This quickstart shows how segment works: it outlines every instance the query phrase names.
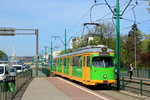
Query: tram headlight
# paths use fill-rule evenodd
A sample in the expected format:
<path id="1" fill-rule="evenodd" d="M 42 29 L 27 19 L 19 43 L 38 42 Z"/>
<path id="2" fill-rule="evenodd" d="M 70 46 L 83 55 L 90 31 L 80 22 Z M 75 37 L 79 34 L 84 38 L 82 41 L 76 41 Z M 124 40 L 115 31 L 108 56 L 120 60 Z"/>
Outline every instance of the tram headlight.
<path id="1" fill-rule="evenodd" d="M 108 78 L 107 77 L 106 73 L 105 75 L 103 75 L 104 78 Z"/>

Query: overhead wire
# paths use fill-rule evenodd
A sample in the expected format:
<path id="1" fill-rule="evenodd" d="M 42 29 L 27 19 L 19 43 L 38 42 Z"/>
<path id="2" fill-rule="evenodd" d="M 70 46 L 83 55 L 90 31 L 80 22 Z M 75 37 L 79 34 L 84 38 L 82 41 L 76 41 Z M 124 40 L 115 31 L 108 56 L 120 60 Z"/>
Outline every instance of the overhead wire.
<path id="1" fill-rule="evenodd" d="M 96 3 L 90 8 L 91 9 L 87 11 L 81 18 L 82 19 L 78 19 L 80 20 L 76 22 L 78 23 L 76 23 L 70 28 L 68 32 L 70 32 L 73 28 L 77 26 L 81 20 L 85 18 L 85 17 L 90 11 L 90 20 L 92 23 L 92 15 L 91 14 L 92 8 L 98 5 L 104 4 L 106 3 L 100 3 L 96 4 Z M 108 13 L 99 19 L 95 21 L 97 22 L 101 20 L 107 20 L 112 18 L 102 19 L 104 18 L 110 14 L 112 13 L 110 12 Z M 121 7 L 128 3 L 127 1 L 126 4 L 125 2 L 122 6 L 121 4 Z M 81 31 L 82 30 L 78 31 L 81 32 Z M 95 1 L 98 2 L 97 0 Z M 83 36 L 83 31 L 82 34 Z M 100 1 L 101 0 L 99 0 L 99 1 Z M 76 32 L 75 33 L 76 35 Z"/>
<path id="2" fill-rule="evenodd" d="M 99 4 L 94 4 L 90 9 L 90 22 L 92 22 L 92 9 L 96 6 L 105 4 L 106 5 L 105 3 L 97 3 Z"/>
<path id="3" fill-rule="evenodd" d="M 108 13 L 99 19 L 95 21 L 97 22 L 101 20 L 103 20 L 103 18 L 104 18 L 113 12 L 110 12 Z M 120 6 L 121 7 L 122 7 L 129 2 L 129 1 L 125 3 Z"/>
<path id="4" fill-rule="evenodd" d="M 77 23 L 75 23 L 70 29 L 68 32 L 70 32 L 73 28 L 79 24 L 80 21 L 86 17 L 86 15 L 90 12 L 90 20 L 92 22 L 92 15 L 91 15 L 92 8 L 95 7 L 96 5 L 100 5 L 105 3 L 99 3 L 99 4 L 95 4 L 90 8 L 90 10 L 87 11 L 81 18 Z M 101 21 L 101 20 L 109 20 L 109 19 L 112 19 L 113 20 L 112 18 L 102 19 L 104 18 L 113 12 L 110 12 L 103 16 L 103 17 L 101 17 L 100 19 L 96 20 L 96 22 Z M 134 14 L 134 18 L 136 22 L 136 15 L 135 15 L 135 12 L 133 11 L 133 8 L 130 9 L 130 10 L 128 10 L 126 13 L 128 12 L 131 10 L 133 11 L 133 14 Z M 130 2 L 128 1 L 121 5 L 121 7 L 125 5 Z M 82 31 L 82 35 L 83 35 L 83 32 L 85 32 L 83 31 L 84 29 L 79 31 L 80 32 Z M 143 1 L 140 3 L 138 5 L 142 4 L 144 1 L 141 0 L 140 1 Z M 123 18 L 125 20 L 131 21 L 131 20 L 128 20 L 128 19 Z M 114 21 L 113 21 L 113 24 L 115 25 Z M 75 33 L 76 34 L 77 32 Z M 135 6 L 135 7 L 137 7 Z M 99 0 L 100 1 L 100 0 Z M 139 1 L 139 0 L 138 1 Z M 133 22 L 133 21 L 132 21 Z"/>
<path id="5" fill-rule="evenodd" d="M 132 22 L 139 24 L 140 24 L 140 23 L 136 21 L 136 15 L 134 9 L 136 7 L 143 3 L 144 1 L 140 2 L 139 5 L 136 1 L 136 5 L 132 5 L 133 7 L 127 11 L 125 12 L 128 13 L 130 11 L 132 11 L 134 16 L 134 21 L 132 20 L 121 17 L 122 19 Z M 112 18 L 112 21 L 116 28 L 116 26 L 114 22 Z M 122 31 L 128 28 L 124 28 L 124 29 L 119 30 Z M 131 25 L 130 27 L 132 27 Z"/>
<path id="6" fill-rule="evenodd" d="M 142 4 L 143 3 L 145 2 L 143 1 L 139 3 L 137 5 L 137 2 L 135 6 L 134 4 L 134 7 L 132 4 L 133 7 L 126 12 L 126 13 L 130 13 L 128 12 L 132 11 L 134 16 L 134 21 L 129 19 L 123 18 L 122 19 L 132 22 L 133 22 L 139 25 L 140 24 L 142 23 L 136 21 L 136 15 L 134 10 L 135 8 L 136 7 Z M 127 29 L 127 28 L 123 28 L 123 29 L 120 30 L 123 31 Z M 127 27 L 130 28 L 132 27 L 132 24 L 130 27 Z M 149 22 L 150 20 L 150 19 L 148 20 Z M 146 21 L 147 21 L 147 20 L 146 19 Z M 144 22 L 145 24 L 145 21 Z"/>
<path id="7" fill-rule="evenodd" d="M 134 22 L 138 24 L 140 22 L 138 22 L 134 20 L 132 20 L 125 18 L 122 17 L 122 19 L 123 19 L 130 22 Z"/>
<path id="8" fill-rule="evenodd" d="M 80 21 L 84 19 L 90 11 L 90 9 L 77 21 L 67 32 L 69 32 L 73 30 L 73 28 L 75 28 L 80 22 Z"/>

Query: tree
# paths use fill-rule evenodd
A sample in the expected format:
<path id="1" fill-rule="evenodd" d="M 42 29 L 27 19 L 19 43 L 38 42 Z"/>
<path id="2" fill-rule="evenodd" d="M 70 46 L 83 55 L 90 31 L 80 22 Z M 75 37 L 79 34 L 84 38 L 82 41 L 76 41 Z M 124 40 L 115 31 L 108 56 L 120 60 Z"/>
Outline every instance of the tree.
<path id="1" fill-rule="evenodd" d="M 142 50 L 142 53 L 145 53 L 150 52 L 150 37 L 149 35 L 149 39 L 146 39 L 142 40 L 142 48 L 141 46 Z"/>
<path id="2" fill-rule="evenodd" d="M 109 23 L 102 23 L 96 28 L 96 32 L 93 31 L 94 29 L 81 37 L 76 38 L 74 43 L 73 44 L 73 49 L 76 49 L 87 46 L 88 45 L 104 45 L 108 47 L 108 48 L 115 49 L 115 28 L 113 24 Z M 92 38 L 94 39 L 92 40 L 89 41 L 90 36 Z"/>
<path id="3" fill-rule="evenodd" d="M 129 63 L 133 63 L 135 59 L 135 55 L 137 59 L 135 60 L 138 61 L 139 61 L 139 57 L 141 52 L 141 45 L 142 33 L 138 28 L 136 24 L 134 24 L 133 23 L 132 28 L 129 32 L 126 43 L 126 48 L 128 53 L 127 57 L 128 55 L 127 59 L 129 60 L 128 63 L 129 65 Z M 136 51 L 136 56 L 135 53 L 135 49 Z"/>
<path id="4" fill-rule="evenodd" d="M 150 52 L 146 53 L 144 53 L 140 55 L 140 66 L 143 67 L 148 67 L 149 69 L 150 65 Z"/>
<path id="5" fill-rule="evenodd" d="M 3 53 L 0 49 L 0 60 L 3 56 Z"/>
<path id="6" fill-rule="evenodd" d="M 124 35 L 120 37 L 120 51 L 121 57 L 120 55 L 121 59 L 121 66 L 124 67 L 128 67 L 129 66 L 129 62 L 128 53 L 129 51 L 127 47 L 127 41 L 126 43 L 128 36 L 126 35 Z"/>
<path id="7" fill-rule="evenodd" d="M 150 8 L 147 8 L 149 11 L 150 13 Z M 150 0 L 149 2 L 149 7 L 150 5 Z"/>
<path id="8" fill-rule="evenodd" d="M 150 39 L 146 39 L 142 41 L 142 45 L 143 51 L 141 52 L 143 52 L 140 56 L 140 66 L 145 67 L 150 67 Z"/>
<path id="9" fill-rule="evenodd" d="M 96 33 L 93 33 L 93 37 L 94 39 L 88 42 L 90 43 L 87 44 L 92 45 L 105 45 L 109 48 L 115 49 L 115 44 L 114 46 L 115 38 L 115 28 L 113 24 L 107 23 L 104 23 L 100 24 L 97 28 Z"/>

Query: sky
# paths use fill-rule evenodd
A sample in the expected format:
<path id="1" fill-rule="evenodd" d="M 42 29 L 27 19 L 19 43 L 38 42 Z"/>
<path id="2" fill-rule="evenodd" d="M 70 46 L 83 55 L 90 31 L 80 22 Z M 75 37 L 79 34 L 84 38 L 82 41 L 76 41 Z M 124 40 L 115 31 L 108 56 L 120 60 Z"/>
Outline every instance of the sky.
<path id="1" fill-rule="evenodd" d="M 82 35 L 83 26 L 83 22 L 84 23 L 90 22 L 90 9 L 93 4 L 94 4 L 94 0 L 0 0 L 0 27 L 12 27 L 16 29 L 38 29 L 39 31 L 39 51 L 44 50 L 44 46 L 46 46 L 50 47 L 50 44 L 52 40 L 53 42 L 53 47 L 58 46 L 57 50 L 62 50 L 64 49 L 63 44 L 59 39 L 55 39 L 51 37 L 53 36 L 60 36 L 63 40 L 64 38 L 65 28 L 67 31 L 67 41 L 69 41 L 70 37 L 77 37 L 81 35 Z M 36 39 L 34 35 L 17 35 L 15 36 L 1 36 L 0 39 L 0 50 L 2 50 L 7 53 L 10 57 L 13 53 L 14 52 L 16 56 L 35 56 L 35 39 Z M 134 8 L 134 10 L 136 17 L 136 22 L 139 22 L 138 27 L 142 32 L 146 34 L 150 34 L 150 14 L 146 9 L 148 6 L 148 2 L 146 2 L 141 0 L 137 0 L 138 1 L 138 5 Z M 91 14 L 92 18 L 92 22 L 111 23 L 112 23 L 112 14 L 109 9 L 107 5 L 101 4 L 105 2 L 103 0 L 97 0 L 97 3 L 102 3 L 98 6 L 96 6 L 92 9 Z M 129 21 L 122 19 L 121 19 L 120 23 L 121 34 L 127 34 L 128 32 L 131 28 L 130 27 L 134 22 Z M 132 10 L 131 9 L 135 4 L 135 0 L 132 0 L 132 5 L 129 6 L 126 11 L 123 15 L 122 17 L 126 19 L 129 19 L 135 21 L 135 18 Z M 122 12 L 125 7 L 127 5 L 128 0 L 120 0 L 121 10 Z M 116 0 L 107 0 L 113 10 L 115 5 L 116 4 Z M 106 15 L 107 13 L 108 14 L 107 16 L 103 18 L 104 19 L 100 21 L 96 21 Z M 69 48 L 69 45 L 66 47 Z M 104 20 L 107 19 L 109 20 Z"/>

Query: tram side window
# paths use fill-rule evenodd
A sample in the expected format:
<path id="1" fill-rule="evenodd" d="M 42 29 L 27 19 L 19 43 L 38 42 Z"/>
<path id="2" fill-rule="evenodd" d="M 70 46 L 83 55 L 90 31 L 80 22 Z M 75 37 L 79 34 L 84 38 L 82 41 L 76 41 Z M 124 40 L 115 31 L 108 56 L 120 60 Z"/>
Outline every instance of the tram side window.
<path id="1" fill-rule="evenodd" d="M 82 67 L 82 56 L 74 56 L 72 59 L 72 66 L 76 67 L 79 66 L 77 67 Z"/>
<path id="2" fill-rule="evenodd" d="M 87 67 L 90 67 L 90 56 L 87 56 Z"/>
<path id="3" fill-rule="evenodd" d="M 66 61 L 67 61 L 65 57 L 63 60 L 63 65 L 66 66 Z"/>
<path id="4" fill-rule="evenodd" d="M 53 66 L 56 66 L 56 60 L 53 61 Z"/>
<path id="5" fill-rule="evenodd" d="M 60 59 L 60 66 L 62 66 L 62 59 Z"/>
<path id="6" fill-rule="evenodd" d="M 82 67 L 82 56 L 79 56 L 78 66 Z"/>
<path id="7" fill-rule="evenodd" d="M 66 66 L 71 66 L 72 65 L 70 59 L 71 58 L 66 58 Z"/>

